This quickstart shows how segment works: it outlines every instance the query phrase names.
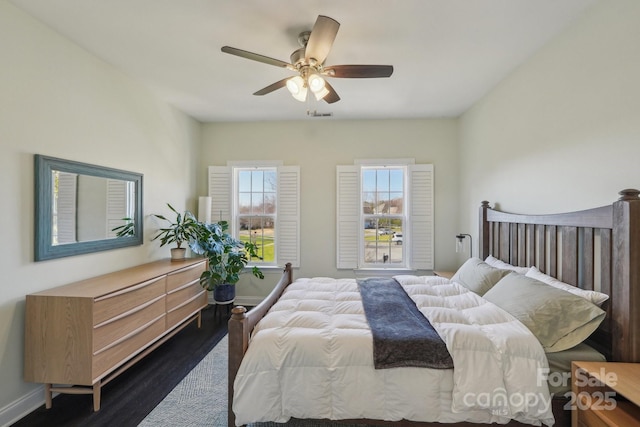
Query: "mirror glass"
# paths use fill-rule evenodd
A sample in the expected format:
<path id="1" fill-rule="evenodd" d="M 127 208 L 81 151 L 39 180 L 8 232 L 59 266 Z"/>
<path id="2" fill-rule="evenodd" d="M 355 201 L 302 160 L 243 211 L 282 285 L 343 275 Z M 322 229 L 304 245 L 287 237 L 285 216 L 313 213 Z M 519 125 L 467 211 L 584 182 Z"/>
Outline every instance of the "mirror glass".
<path id="1" fill-rule="evenodd" d="M 36 261 L 75 255 L 142 244 L 142 227 L 135 226 L 142 223 L 142 174 L 38 155 L 35 159 L 36 228 L 35 255 Z"/>

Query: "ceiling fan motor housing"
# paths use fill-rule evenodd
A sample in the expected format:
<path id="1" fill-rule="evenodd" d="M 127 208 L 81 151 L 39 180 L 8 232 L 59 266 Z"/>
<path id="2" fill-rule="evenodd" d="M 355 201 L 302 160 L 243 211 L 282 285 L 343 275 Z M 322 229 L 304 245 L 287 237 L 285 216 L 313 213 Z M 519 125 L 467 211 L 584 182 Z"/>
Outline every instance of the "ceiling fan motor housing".
<path id="1" fill-rule="evenodd" d="M 299 64 L 300 64 L 304 63 L 305 59 L 305 48 L 303 47 L 296 50 L 290 55 L 290 59 L 291 63 L 292 64 L 298 68 L 299 68 Z"/>

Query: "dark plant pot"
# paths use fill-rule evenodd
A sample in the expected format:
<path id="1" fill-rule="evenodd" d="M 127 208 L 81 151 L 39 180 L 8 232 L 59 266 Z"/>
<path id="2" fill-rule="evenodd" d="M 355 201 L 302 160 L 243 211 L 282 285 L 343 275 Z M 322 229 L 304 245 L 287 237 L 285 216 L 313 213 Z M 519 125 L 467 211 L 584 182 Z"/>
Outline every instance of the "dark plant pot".
<path id="1" fill-rule="evenodd" d="M 229 284 L 221 284 L 223 285 L 218 285 L 214 288 L 213 293 L 214 300 L 219 303 L 222 303 L 232 301 L 235 299 L 236 290 L 235 289 L 235 285 Z"/>

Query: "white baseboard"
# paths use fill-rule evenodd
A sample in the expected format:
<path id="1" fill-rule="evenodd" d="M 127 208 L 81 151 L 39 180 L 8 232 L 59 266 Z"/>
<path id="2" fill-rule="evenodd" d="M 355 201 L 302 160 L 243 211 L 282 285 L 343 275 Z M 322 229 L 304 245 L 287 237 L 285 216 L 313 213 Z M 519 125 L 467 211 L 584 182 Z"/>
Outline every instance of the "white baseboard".
<path id="1" fill-rule="evenodd" d="M 39 386 L 31 392 L 6 406 L 0 409 L 0 426 L 4 427 L 9 426 L 30 413 L 45 403 L 44 400 L 44 386 Z"/>

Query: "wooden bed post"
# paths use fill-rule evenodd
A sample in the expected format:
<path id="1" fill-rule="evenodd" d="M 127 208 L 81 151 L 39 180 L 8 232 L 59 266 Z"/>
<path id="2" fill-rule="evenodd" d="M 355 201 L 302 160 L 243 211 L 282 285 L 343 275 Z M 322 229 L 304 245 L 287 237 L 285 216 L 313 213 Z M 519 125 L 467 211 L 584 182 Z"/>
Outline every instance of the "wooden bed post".
<path id="1" fill-rule="evenodd" d="M 490 228 L 489 224 L 487 220 L 487 211 L 490 207 L 488 201 L 482 201 L 481 203 L 479 219 L 479 258 L 483 260 L 487 258 L 491 254 L 490 247 Z"/>
<path id="2" fill-rule="evenodd" d="M 640 204 L 639 191 L 634 189 L 628 189 L 618 192 L 622 196 L 613 204 L 612 285 L 612 299 L 613 356 L 614 361 L 631 362 L 640 362 Z"/>
<path id="3" fill-rule="evenodd" d="M 228 324 L 229 337 L 228 360 L 228 427 L 235 427 L 235 415 L 232 410 L 234 390 L 234 381 L 244 354 L 248 346 L 248 342 L 249 334 L 247 326 L 246 308 L 242 306 L 236 306 L 231 310 L 232 314 Z M 242 339 L 234 339 L 234 337 L 242 337 Z"/>

